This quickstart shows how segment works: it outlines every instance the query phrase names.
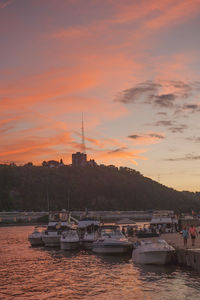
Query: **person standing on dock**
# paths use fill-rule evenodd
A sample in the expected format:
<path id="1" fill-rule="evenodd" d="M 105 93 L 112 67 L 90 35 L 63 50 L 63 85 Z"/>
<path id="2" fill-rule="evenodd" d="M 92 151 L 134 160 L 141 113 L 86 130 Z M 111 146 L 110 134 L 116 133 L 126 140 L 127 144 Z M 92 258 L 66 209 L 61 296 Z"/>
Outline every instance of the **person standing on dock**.
<path id="1" fill-rule="evenodd" d="M 183 240 L 185 249 L 186 247 L 187 249 L 187 242 L 189 235 L 189 233 L 186 227 L 185 226 L 182 232 Z"/>
<path id="2" fill-rule="evenodd" d="M 193 226 L 195 225 L 191 225 L 191 227 L 189 229 L 190 237 L 191 235 L 192 246 L 195 246 L 195 240 L 197 235 L 197 231 L 195 227 Z"/>

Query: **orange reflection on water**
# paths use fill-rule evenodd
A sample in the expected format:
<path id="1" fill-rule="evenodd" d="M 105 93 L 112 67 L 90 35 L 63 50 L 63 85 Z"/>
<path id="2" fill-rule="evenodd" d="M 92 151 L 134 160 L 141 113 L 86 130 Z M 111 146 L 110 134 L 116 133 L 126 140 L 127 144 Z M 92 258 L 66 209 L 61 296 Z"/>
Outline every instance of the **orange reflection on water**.
<path id="1" fill-rule="evenodd" d="M 200 282 L 199 277 L 190 272 L 188 273 L 174 267 L 136 266 L 132 261 L 131 256 L 114 256 L 98 255 L 85 251 L 63 251 L 59 249 L 47 249 L 43 247 L 35 248 L 30 247 L 27 237 L 33 231 L 33 227 L 29 226 L 19 227 L 4 227 L 0 228 L 0 252 L 1 256 L 0 263 L 1 272 L 0 291 L 0 298 L 5 299 L 67 299 L 143 299 L 147 300 L 166 299 L 178 299 L 182 300 L 189 291 L 193 298 L 189 299 L 198 299 Z"/>

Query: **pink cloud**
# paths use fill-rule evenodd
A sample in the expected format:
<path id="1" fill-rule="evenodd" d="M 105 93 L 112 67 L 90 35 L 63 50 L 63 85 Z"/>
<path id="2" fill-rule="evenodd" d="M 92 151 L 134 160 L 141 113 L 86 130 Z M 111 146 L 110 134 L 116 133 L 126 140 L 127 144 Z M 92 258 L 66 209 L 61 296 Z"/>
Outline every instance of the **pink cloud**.
<path id="1" fill-rule="evenodd" d="M 147 150 L 145 150 L 139 149 L 141 150 L 130 150 L 122 149 L 119 149 L 115 150 L 98 152 L 94 154 L 94 158 L 97 160 L 103 160 L 105 163 L 110 164 L 116 164 L 114 165 L 119 166 L 122 164 L 127 162 L 137 165 L 137 160 L 146 160 L 147 158 L 141 155 L 139 155 Z"/>
<path id="2" fill-rule="evenodd" d="M 200 11 L 200 4 L 198 0 L 189 1 L 185 0 L 186 1 L 176 1 L 178 2 L 170 1 L 162 1 L 168 4 L 163 11 L 160 12 L 160 15 L 157 16 L 151 20 L 146 22 L 146 26 L 150 29 L 160 29 L 165 26 L 173 26 L 173 25 L 181 22 L 181 23 L 188 19 L 192 17 Z"/>
<path id="3" fill-rule="evenodd" d="M 50 137 L 38 137 L 30 136 L 26 139 L 15 137 L 14 136 L 12 140 L 8 140 L 1 149 L 0 154 L 0 161 L 10 161 L 15 160 L 13 161 L 19 160 L 22 162 L 26 162 L 26 158 L 31 159 L 32 162 L 41 162 L 41 160 L 44 155 L 48 158 L 48 154 L 58 157 L 60 154 L 59 146 L 67 145 L 72 148 L 74 141 L 70 136 L 69 132 L 64 132 Z"/>
<path id="4" fill-rule="evenodd" d="M 4 9 L 5 8 L 13 2 L 13 0 L 1 0 L 0 3 L 0 9 Z"/>
<path id="5" fill-rule="evenodd" d="M 31 57 L 37 54 L 40 62 L 36 61 L 38 71 L 31 71 L 35 68 L 29 60 L 23 60 L 20 69 L 15 69 L 10 66 L 8 70 L 4 70 L 3 79 L 0 84 L 0 108 L 3 119 L 0 123 L 0 128 L 3 147 L 0 154 L 2 159 L 33 160 L 37 162 L 46 156 L 51 155 L 55 157 L 64 152 L 66 159 L 70 157 L 68 152 L 80 149 L 80 144 L 72 136 L 74 130 L 80 127 L 80 115 L 82 111 L 87 117 L 87 127 L 88 135 L 87 140 L 94 149 L 96 157 L 121 164 L 121 161 L 131 161 L 135 163 L 137 159 L 144 159 L 139 152 L 127 149 L 127 141 L 103 137 L 97 134 L 91 137 L 91 133 L 98 132 L 97 126 L 124 117 L 129 114 L 128 108 L 119 103 L 112 102 L 116 93 L 150 77 L 163 80 L 167 79 L 182 80 L 187 76 L 193 75 L 189 68 L 195 53 L 177 53 L 170 55 L 152 57 L 148 50 L 157 46 L 149 38 L 156 39 L 156 34 L 179 23 L 184 22 L 199 12 L 199 0 L 187 1 L 158 0 L 148 1 L 108 1 L 110 10 L 105 16 L 103 12 L 100 18 L 95 13 L 89 20 L 85 19 L 83 23 L 69 22 L 68 28 L 63 20 L 52 25 L 54 21 L 53 16 L 51 26 L 48 22 L 47 15 L 42 15 L 42 24 L 47 22 L 49 26 L 41 29 L 41 33 L 34 32 L 32 43 L 34 47 Z M 59 14 L 59 9 L 74 6 L 73 1 L 61 2 L 51 1 L 47 9 L 53 6 Z M 151 144 L 159 141 L 156 137 L 143 136 L 133 143 L 144 144 Z M 26 53 L 28 45 L 26 38 L 30 38 L 29 34 L 26 33 L 17 57 L 20 57 L 19 53 Z M 6 7 L 11 1 L 0 1 L 0 8 Z M 8 19 L 9 28 L 14 28 L 14 24 L 20 25 L 20 22 L 16 23 Z M 115 152 L 105 150 L 114 147 L 121 149 Z M 76 4 L 82 13 L 81 1 L 77 1 Z M 99 3 L 95 2 L 91 5 L 95 8 Z M 89 7 L 84 7 L 85 13 Z M 24 74 L 21 78 L 18 74 Z"/>

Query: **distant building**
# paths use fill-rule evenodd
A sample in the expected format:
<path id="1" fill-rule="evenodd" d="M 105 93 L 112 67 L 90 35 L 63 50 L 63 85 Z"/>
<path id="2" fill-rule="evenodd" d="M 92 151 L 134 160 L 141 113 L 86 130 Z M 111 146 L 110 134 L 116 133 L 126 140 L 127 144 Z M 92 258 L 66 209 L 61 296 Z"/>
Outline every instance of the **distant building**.
<path id="1" fill-rule="evenodd" d="M 72 166 L 81 167 L 83 167 L 87 165 L 94 167 L 98 165 L 97 164 L 94 159 L 89 159 L 91 160 L 87 161 L 87 154 L 79 152 L 75 152 L 77 153 L 72 154 Z"/>
<path id="2" fill-rule="evenodd" d="M 83 166 L 87 165 L 87 155 L 85 153 L 77 152 L 73 154 L 72 155 L 72 166 Z"/>
<path id="3" fill-rule="evenodd" d="M 23 165 L 26 167 L 29 167 L 33 166 L 33 163 L 31 162 L 29 162 Z"/>
<path id="4" fill-rule="evenodd" d="M 61 159 L 60 158 L 60 162 L 54 160 L 46 161 L 48 162 L 44 161 L 43 160 L 42 166 L 52 168 L 57 168 L 63 166 L 64 166 L 63 160 Z"/>
<path id="5" fill-rule="evenodd" d="M 94 159 L 92 159 L 88 161 L 87 164 L 93 167 L 97 166 L 97 164 Z"/>
<path id="6" fill-rule="evenodd" d="M 60 159 L 59 166 L 64 166 L 64 164 L 62 159 Z"/>
<path id="7" fill-rule="evenodd" d="M 107 167 L 114 170 L 115 169 L 116 170 L 117 169 L 118 171 L 118 167 L 117 167 L 113 165 L 108 165 Z"/>

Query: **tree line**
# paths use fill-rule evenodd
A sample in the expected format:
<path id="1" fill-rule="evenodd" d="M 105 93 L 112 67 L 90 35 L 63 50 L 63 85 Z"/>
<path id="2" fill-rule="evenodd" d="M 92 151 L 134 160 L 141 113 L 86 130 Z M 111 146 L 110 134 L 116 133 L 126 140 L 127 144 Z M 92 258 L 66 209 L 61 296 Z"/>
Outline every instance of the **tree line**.
<path id="1" fill-rule="evenodd" d="M 33 166 L 31 163 L 24 166 L 0 165 L 0 211 L 18 210 L 35 211 L 64 209 L 63 208 L 74 210 L 84 210 L 85 208 L 93 210 L 158 210 L 165 209 L 174 210 L 178 213 L 183 212 L 200 211 L 200 203 L 199 199 L 200 193 L 180 192 L 165 186 L 144 176 L 135 170 L 125 167 L 117 168 L 113 166 L 87 166 L 83 167 L 63 166 L 56 168 L 51 168 L 40 166 Z"/>

